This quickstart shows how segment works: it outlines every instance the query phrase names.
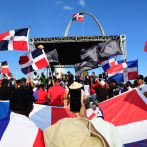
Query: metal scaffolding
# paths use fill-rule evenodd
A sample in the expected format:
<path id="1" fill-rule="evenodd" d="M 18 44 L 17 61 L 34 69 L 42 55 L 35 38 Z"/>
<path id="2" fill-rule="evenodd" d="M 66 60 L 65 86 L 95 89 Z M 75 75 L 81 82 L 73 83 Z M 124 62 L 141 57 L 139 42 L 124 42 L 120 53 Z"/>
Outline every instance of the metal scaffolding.
<path id="1" fill-rule="evenodd" d="M 65 43 L 74 42 L 72 43 L 77 42 L 104 42 L 110 39 L 115 38 L 115 39 L 120 38 L 120 46 L 123 53 L 123 55 L 121 57 L 122 60 L 127 59 L 127 55 L 126 42 L 126 35 L 107 35 L 103 36 L 80 36 L 64 37 L 56 37 L 40 38 L 31 38 L 30 41 L 31 44 L 34 48 L 37 44 L 41 44 L 43 43 L 47 44 L 52 43 Z"/>

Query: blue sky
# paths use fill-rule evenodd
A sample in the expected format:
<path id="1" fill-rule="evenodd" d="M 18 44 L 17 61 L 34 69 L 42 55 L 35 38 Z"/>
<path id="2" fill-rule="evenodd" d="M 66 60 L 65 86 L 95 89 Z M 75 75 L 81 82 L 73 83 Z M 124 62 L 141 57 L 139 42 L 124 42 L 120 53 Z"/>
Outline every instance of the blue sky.
<path id="1" fill-rule="evenodd" d="M 147 4 L 147 0 L 122 0 L 124 1 L 116 0 L 40 0 L 9 0 L 3 1 L 1 0 L 0 17 L 0 33 L 6 32 L 6 31 L 24 28 L 31 26 L 31 38 L 52 37 L 60 37 L 64 36 L 66 28 L 72 17 L 72 15 L 83 11 L 91 13 L 98 19 L 103 28 L 105 35 L 115 35 L 126 34 L 126 38 L 128 58 L 126 59 L 129 61 L 138 59 L 139 63 L 139 74 L 144 74 L 142 75 L 147 76 L 147 63 L 146 61 L 147 57 L 147 53 L 144 52 L 144 46 L 147 39 L 147 13 L 146 8 Z M 69 31 L 68 36 L 83 36 L 83 33 L 85 36 L 96 35 L 102 35 L 96 23 L 93 18 L 88 15 L 84 15 L 84 22 L 73 22 Z M 23 55 L 26 52 L 20 51 L 0 51 L 0 62 L 8 60 L 11 72 L 15 78 L 16 76 L 16 67 L 19 67 L 18 72 L 18 78 L 26 76 L 21 72 L 20 67 L 18 63 L 19 59 L 19 56 Z M 99 69 L 95 69 L 96 74 L 99 74 Z M 74 73 L 74 69 L 70 70 Z M 43 70 L 39 70 L 40 73 Z M 120 58 L 118 56 L 118 61 Z"/>

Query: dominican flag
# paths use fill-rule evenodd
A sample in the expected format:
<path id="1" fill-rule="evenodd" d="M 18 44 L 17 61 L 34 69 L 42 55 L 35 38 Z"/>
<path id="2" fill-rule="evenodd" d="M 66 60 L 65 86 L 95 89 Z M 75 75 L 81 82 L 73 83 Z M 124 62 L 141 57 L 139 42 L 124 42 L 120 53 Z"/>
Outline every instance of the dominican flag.
<path id="1" fill-rule="evenodd" d="M 9 31 L 4 33 L 0 34 L 0 51 L 12 50 L 27 51 L 29 50 L 28 45 L 28 36 L 29 28 L 23 28 L 25 29 L 21 29 Z"/>
<path id="2" fill-rule="evenodd" d="M 101 66 L 103 68 L 104 72 L 108 71 L 106 70 L 113 66 L 115 65 L 115 60 L 114 56 L 110 56 L 109 55 L 108 60 L 98 62 Z"/>
<path id="3" fill-rule="evenodd" d="M 2 73 L 3 74 L 8 73 L 6 74 L 10 73 L 8 62 L 9 61 L 4 61 L 0 63 L 0 75 Z"/>
<path id="4" fill-rule="evenodd" d="M 10 73 L 7 73 L 3 74 L 3 79 L 9 79 L 7 80 L 11 79 L 12 74 Z"/>
<path id="5" fill-rule="evenodd" d="M 115 61 L 115 65 L 122 64 L 120 63 L 125 63 L 126 61 L 126 59 L 123 60 Z"/>
<path id="6" fill-rule="evenodd" d="M 138 74 L 138 60 L 134 60 L 134 61 L 127 62 L 120 64 L 116 65 L 112 67 L 107 70 L 108 78 L 109 83 L 111 79 L 115 79 L 117 81 L 121 82 L 125 82 L 129 80 L 133 80 L 137 78 Z"/>
<path id="7" fill-rule="evenodd" d="M 36 49 L 30 53 L 30 58 L 29 60 L 29 55 L 23 56 L 21 56 L 19 62 L 21 69 L 21 70 L 24 74 L 28 74 L 28 69 L 30 64 L 30 72 L 37 71 L 35 70 L 41 69 L 45 67 L 49 66 L 49 64 L 45 53 L 43 49 Z"/>
<path id="8" fill-rule="evenodd" d="M 99 104 L 99 106 L 102 110 L 104 114 L 104 119 L 109 122 L 116 126 L 119 132 L 124 145 L 126 146 L 124 147 L 146 147 L 147 145 L 147 99 L 138 89 L 134 89 L 132 90 L 127 92 L 108 100 Z"/>
<path id="9" fill-rule="evenodd" d="M 137 89 L 132 90 L 124 93 L 120 95 L 100 103 L 99 102 L 99 107 L 100 107 L 102 111 L 104 116 L 104 120 L 109 122 L 116 126 L 120 134 L 122 141 L 125 146 L 126 147 L 143 147 L 147 146 L 147 115 L 147 100 L 145 96 Z M 57 121 L 66 117 L 70 117 L 73 118 L 76 116 L 70 114 L 70 112 L 68 108 L 55 107 L 46 106 L 35 104 L 34 105 L 34 110 L 30 113 L 30 117 L 29 117 L 37 126 L 37 127 L 42 129 L 43 130 L 56 123 Z M 0 102 L 0 120 L 8 115 L 9 103 L 10 102 Z M 16 133 L 12 135 L 17 135 L 17 133 Z M 11 136 L 9 139 L 10 139 L 11 142 Z M 90 112 L 92 114 L 87 114 L 89 115 L 93 114 Z M 22 129 L 23 127 L 19 128 Z M 23 135 L 23 132 L 22 134 L 19 135 Z M 1 128 L 0 131 L 1 133 Z M 8 131 L 10 130 L 5 130 Z M 7 135 L 9 134 L 4 134 Z"/>
<path id="10" fill-rule="evenodd" d="M 84 17 L 83 13 L 76 13 L 78 14 L 74 14 L 72 18 L 73 21 L 83 21 L 83 15 Z"/>
<path id="11" fill-rule="evenodd" d="M 27 117 L 23 115 L 18 114 L 11 111 L 9 111 L 8 114 L 8 116 L 3 119 L 0 120 L 0 146 L 3 147 L 8 147 L 12 146 L 19 147 L 45 147 L 43 135 L 43 131 L 37 127 L 35 123 L 33 122 Z"/>

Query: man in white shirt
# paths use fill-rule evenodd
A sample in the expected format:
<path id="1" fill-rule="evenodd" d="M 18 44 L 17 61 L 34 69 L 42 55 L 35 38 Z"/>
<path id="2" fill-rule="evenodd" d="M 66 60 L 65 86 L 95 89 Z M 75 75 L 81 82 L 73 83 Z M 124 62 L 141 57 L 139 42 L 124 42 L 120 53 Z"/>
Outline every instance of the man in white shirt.
<path id="1" fill-rule="evenodd" d="M 38 79 L 36 79 L 40 76 L 38 75 L 37 77 L 37 72 L 34 72 L 34 77 L 33 78 L 34 82 L 33 80 L 34 85 L 37 85 L 38 83 Z"/>
<path id="2" fill-rule="evenodd" d="M 110 147 L 124 147 L 124 146 L 121 139 L 120 135 L 116 127 L 112 124 L 106 121 L 104 121 L 102 117 L 98 117 L 91 119 L 91 121 L 96 130 L 101 133 L 108 143 Z"/>
<path id="3" fill-rule="evenodd" d="M 97 106 L 96 102 L 90 103 L 92 102 L 89 103 L 90 99 L 91 98 L 87 98 L 85 103 L 88 103 L 90 104 L 88 105 L 86 104 L 86 109 L 87 107 L 86 113 L 88 118 L 89 118 L 93 125 L 96 130 L 102 134 L 102 135 L 106 140 L 110 147 L 124 147 L 124 146 L 121 139 L 120 135 L 116 127 L 112 124 L 104 120 L 103 112 L 102 111 L 99 107 L 94 107 Z"/>
<path id="4" fill-rule="evenodd" d="M 144 95 L 147 99 L 147 85 L 143 84 L 143 79 L 145 78 L 141 75 L 140 74 L 137 78 L 138 88 L 141 92 L 143 95 L 144 93 Z"/>

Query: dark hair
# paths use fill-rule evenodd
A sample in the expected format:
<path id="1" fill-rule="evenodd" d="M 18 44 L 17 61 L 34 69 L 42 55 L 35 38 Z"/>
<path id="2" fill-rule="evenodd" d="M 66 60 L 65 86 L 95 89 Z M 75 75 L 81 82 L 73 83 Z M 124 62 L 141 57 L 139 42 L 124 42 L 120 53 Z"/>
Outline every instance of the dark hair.
<path id="1" fill-rule="evenodd" d="M 37 74 L 37 72 L 34 72 L 34 74 Z"/>
<path id="2" fill-rule="evenodd" d="M 20 78 L 19 80 L 16 81 L 17 84 L 20 84 L 21 82 Z"/>
<path id="3" fill-rule="evenodd" d="M 129 81 L 128 80 L 126 84 L 127 88 L 128 86 L 132 87 L 132 83 Z"/>
<path id="4" fill-rule="evenodd" d="M 55 83 L 60 83 L 60 81 L 61 80 L 57 79 L 56 78 Z"/>
<path id="5" fill-rule="evenodd" d="M 102 74 L 99 74 L 99 78 L 102 78 Z"/>
<path id="6" fill-rule="evenodd" d="M 116 84 L 116 80 L 115 79 L 111 79 L 113 80 L 110 80 L 110 84 L 111 82 Z"/>
<path id="7" fill-rule="evenodd" d="M 38 84 L 38 91 L 40 88 L 44 89 L 44 84 L 40 84 L 39 86 Z"/>
<path id="8" fill-rule="evenodd" d="M 126 87 L 130 86 L 130 84 L 128 83 L 126 83 Z"/>
<path id="9" fill-rule="evenodd" d="M 22 82 L 24 83 L 28 80 L 26 78 L 22 78 L 21 81 Z"/>

